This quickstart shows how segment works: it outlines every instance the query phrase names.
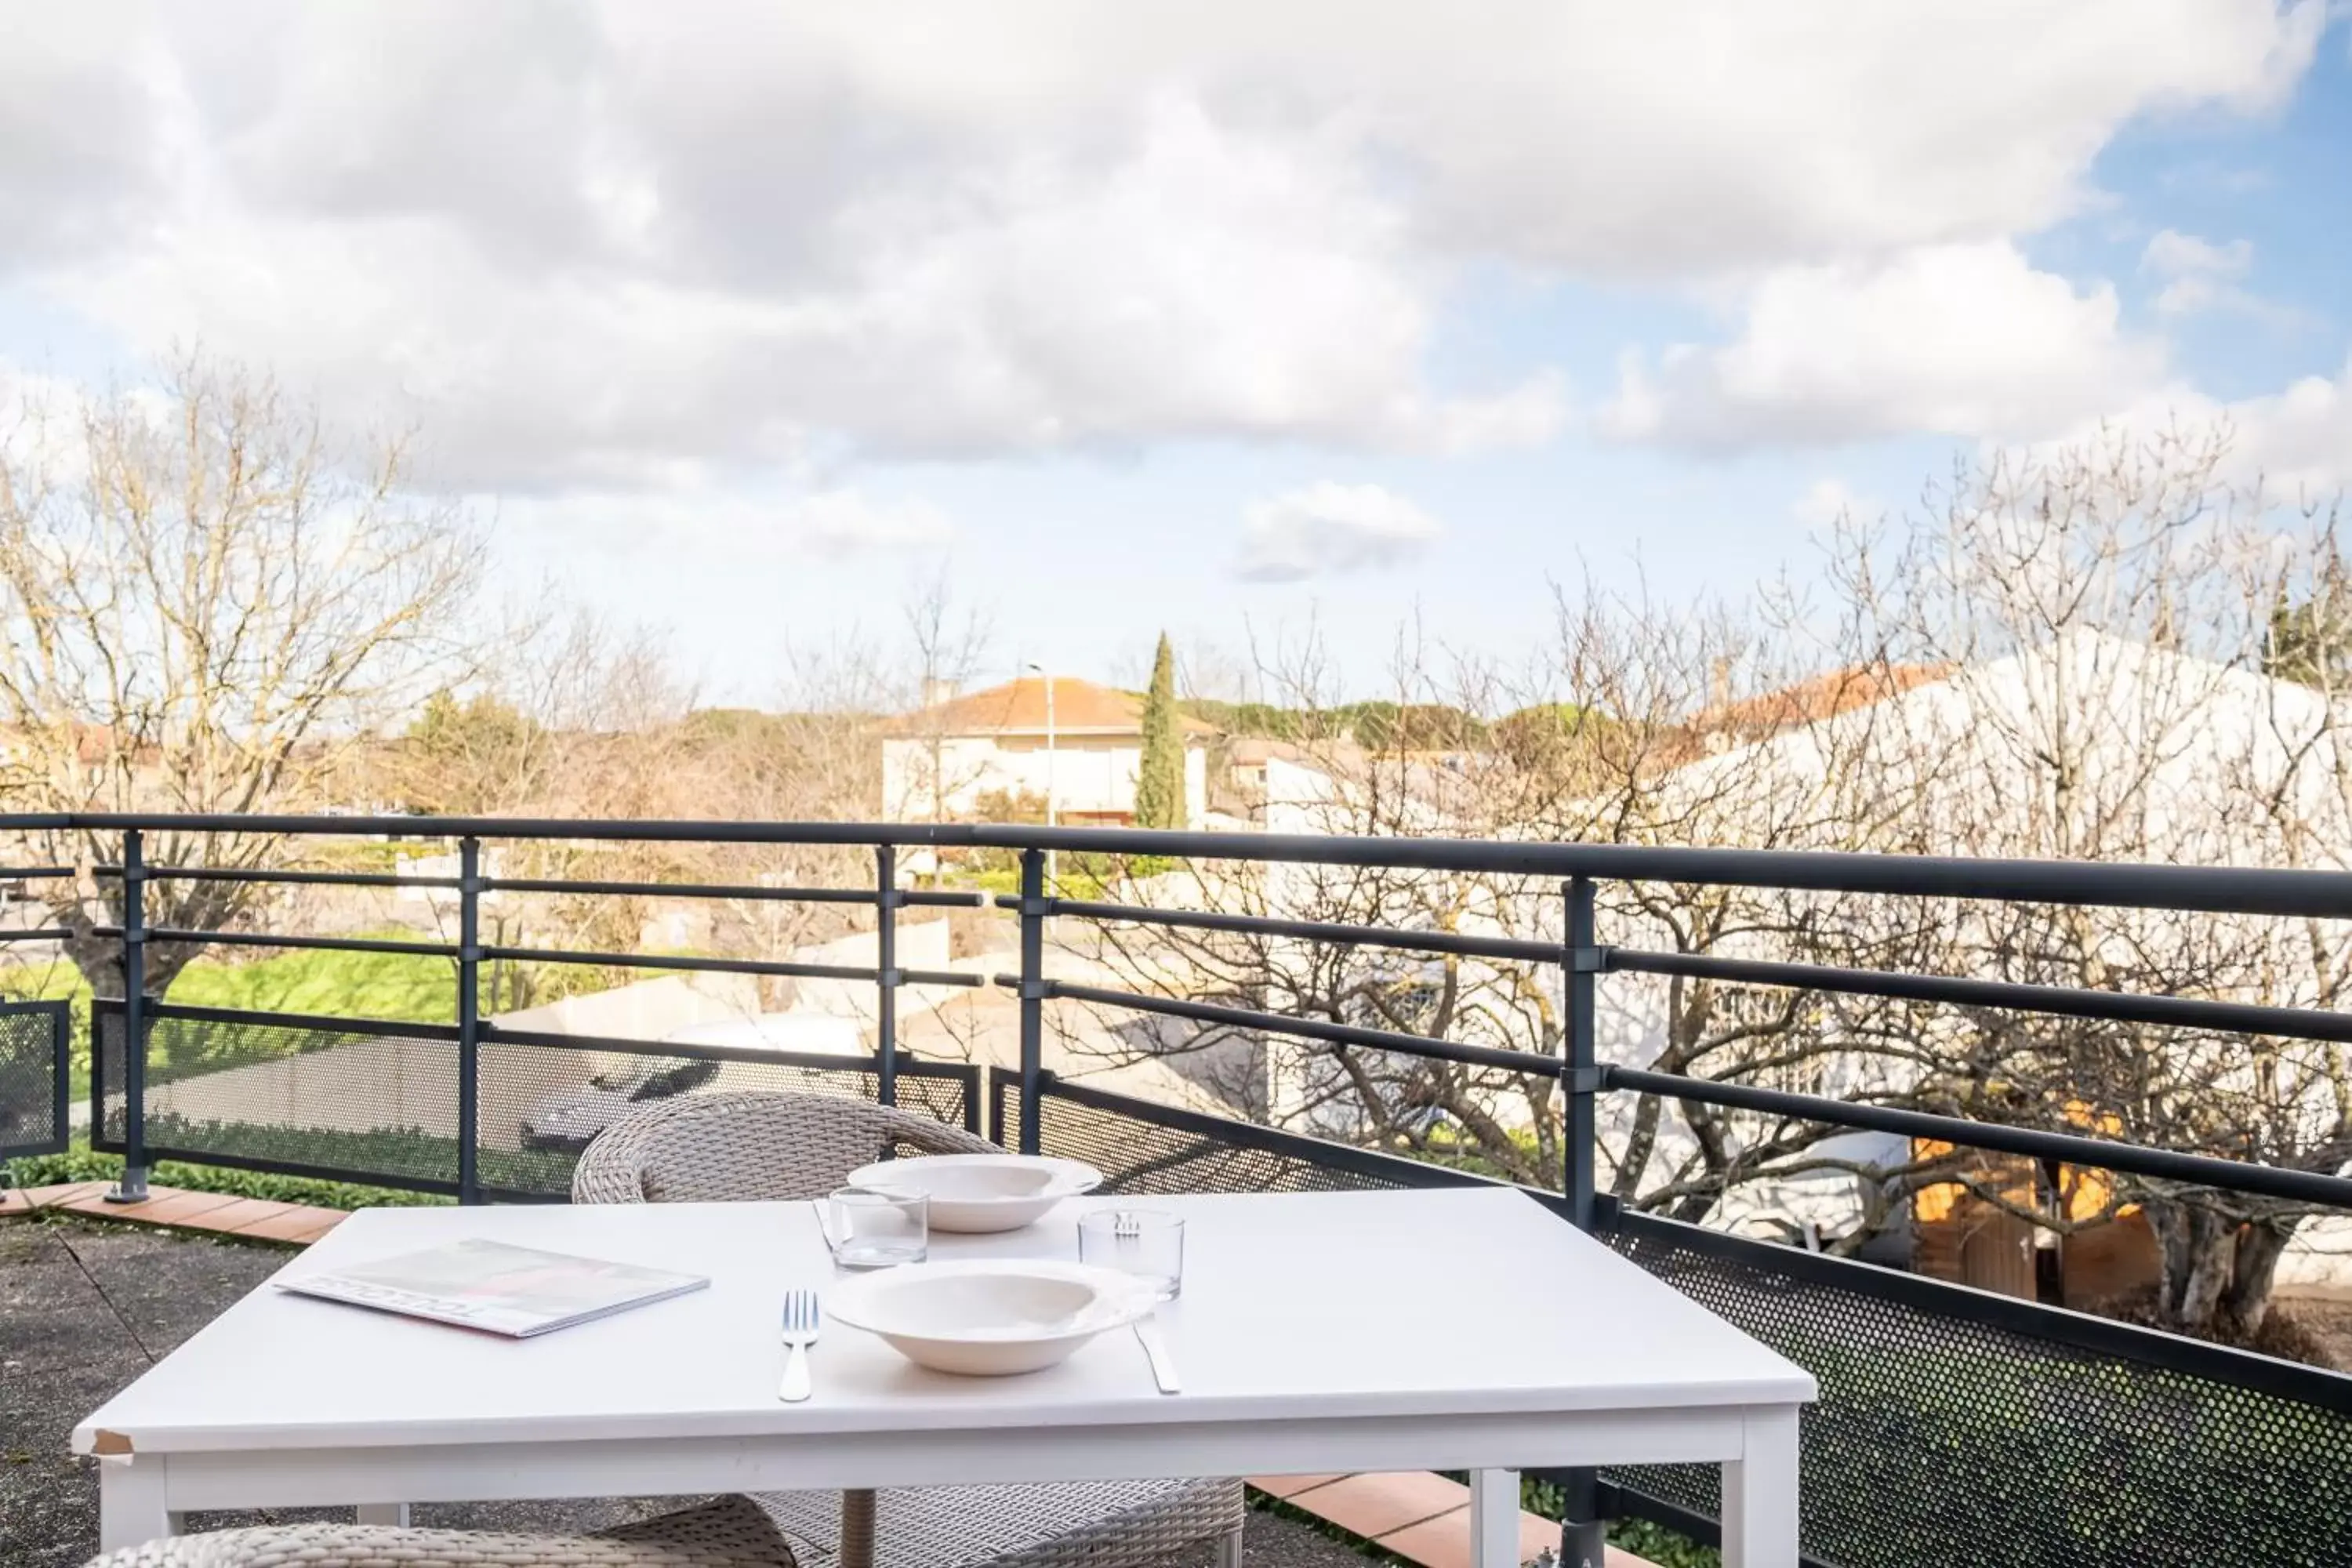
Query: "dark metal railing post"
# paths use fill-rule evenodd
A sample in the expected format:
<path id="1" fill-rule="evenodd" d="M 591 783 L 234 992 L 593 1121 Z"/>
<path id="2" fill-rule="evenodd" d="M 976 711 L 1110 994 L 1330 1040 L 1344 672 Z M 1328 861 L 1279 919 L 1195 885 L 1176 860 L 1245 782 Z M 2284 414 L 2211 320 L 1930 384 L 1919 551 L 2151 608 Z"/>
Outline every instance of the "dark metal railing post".
<path id="1" fill-rule="evenodd" d="M 896 882 L 894 847 L 885 844 L 876 847 L 877 901 L 877 1100 L 881 1104 L 896 1106 L 898 1090 L 897 991 L 903 978 L 897 963 L 897 913 L 900 897 Z"/>
<path id="2" fill-rule="evenodd" d="M 1044 851 L 1033 847 L 1022 852 L 1020 880 L 1020 1036 L 1021 1107 L 1018 1150 L 1031 1155 L 1040 1152 L 1040 1089 L 1042 1075 L 1043 1002 L 1045 996 L 1044 944 L 1046 909 Z"/>
<path id="3" fill-rule="evenodd" d="M 469 836 L 459 840 L 459 916 L 457 1008 L 458 1093 L 457 1098 L 458 1184 L 460 1204 L 479 1204 L 478 1151 L 479 1081 L 479 965 L 482 954 L 479 934 L 479 839 Z"/>
<path id="4" fill-rule="evenodd" d="M 1603 960 L 1596 938 L 1594 883 L 1590 877 L 1575 876 L 1565 885 L 1565 980 L 1563 1002 L 1564 1192 L 1572 1223 L 1589 1233 L 1595 1228 L 1598 1207 L 1594 1164 L 1598 1138 L 1596 1097 L 1601 1085 L 1595 1039 L 1596 980 Z M 1564 1471 L 1561 1561 L 1565 1568 L 1603 1568 L 1605 1538 L 1597 1472 L 1589 1467 Z"/>
<path id="5" fill-rule="evenodd" d="M 128 1204 L 144 1201 L 149 1196 L 144 1119 L 146 1032 L 144 1021 L 144 949 L 147 939 L 144 908 L 143 835 L 137 829 L 125 829 L 122 840 L 122 968 L 123 1077 L 125 1102 L 123 1172 L 115 1188 L 105 1195 L 109 1202 Z"/>
<path id="6" fill-rule="evenodd" d="M 1591 879 L 1579 876 L 1566 883 L 1563 1023 L 1564 1155 L 1563 1189 L 1572 1220 L 1581 1229 L 1592 1231 L 1595 1220 L 1596 1095 L 1599 1086 L 1594 1029 L 1595 981 L 1601 963 L 1595 938 L 1594 888 Z"/>

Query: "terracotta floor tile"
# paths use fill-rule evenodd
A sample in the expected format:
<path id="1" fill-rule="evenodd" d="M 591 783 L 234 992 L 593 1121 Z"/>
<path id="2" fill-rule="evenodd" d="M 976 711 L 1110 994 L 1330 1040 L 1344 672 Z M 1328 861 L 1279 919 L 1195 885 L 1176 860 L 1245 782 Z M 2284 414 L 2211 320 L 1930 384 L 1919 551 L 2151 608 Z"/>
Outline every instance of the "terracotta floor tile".
<path id="1" fill-rule="evenodd" d="M 193 1216 L 186 1223 L 190 1228 L 224 1232 L 236 1232 L 249 1225 L 282 1215 L 290 1205 L 266 1200 L 240 1198 L 229 1204 Z"/>
<path id="2" fill-rule="evenodd" d="M 1381 1548 L 1428 1568 L 1471 1568 L 1469 1514 L 1467 1505 L 1393 1531 L 1380 1540 Z"/>
<path id="3" fill-rule="evenodd" d="M 174 1191 L 167 1194 L 154 1193 L 147 1203 L 136 1205 L 118 1205 L 115 1211 L 118 1216 L 157 1225 L 179 1225 L 186 1223 L 194 1216 L 224 1207 L 239 1200 L 234 1194 L 184 1191 Z"/>
<path id="4" fill-rule="evenodd" d="M 1287 1500 L 1307 1490 L 1343 1479 L 1342 1475 L 1334 1474 L 1257 1477 L 1248 1478 L 1247 1484 L 1276 1498 Z"/>
<path id="5" fill-rule="evenodd" d="M 1379 1539 L 1380 1547 L 1429 1568 L 1471 1568 L 1471 1544 L 1468 1507 L 1408 1526 Z M 1518 1561 L 1527 1564 L 1547 1551 L 1557 1551 L 1560 1539 L 1559 1523 L 1522 1510 L 1518 1522 Z M 1633 1568 L 1643 1561 L 1611 1549 L 1606 1568 Z"/>
<path id="6" fill-rule="evenodd" d="M 1393 1472 L 1350 1476 L 1298 1496 L 1294 1504 L 1354 1534 L 1375 1539 L 1465 1505 L 1469 1495 L 1467 1487 L 1426 1472 Z"/>
<path id="7" fill-rule="evenodd" d="M 299 1231 L 287 1238 L 305 1247 L 320 1239 L 335 1228 L 348 1215 L 338 1211 L 324 1210 L 316 1211 L 308 1229 Z"/>
<path id="8" fill-rule="evenodd" d="M 102 1193 L 110 1189 L 111 1184 L 104 1181 L 58 1184 L 26 1190 L 26 1195 L 32 1206 L 37 1208 L 62 1206 L 78 1198 Z"/>
<path id="9" fill-rule="evenodd" d="M 322 1213 L 294 1205 L 278 1214 L 264 1216 L 236 1228 L 232 1234 L 240 1237 L 294 1242 L 307 1242 L 331 1227 L 333 1221 Z"/>
<path id="10" fill-rule="evenodd" d="M 1605 1547 L 1605 1556 L 1604 1568 L 1656 1568 L 1650 1560 L 1612 1545 Z"/>

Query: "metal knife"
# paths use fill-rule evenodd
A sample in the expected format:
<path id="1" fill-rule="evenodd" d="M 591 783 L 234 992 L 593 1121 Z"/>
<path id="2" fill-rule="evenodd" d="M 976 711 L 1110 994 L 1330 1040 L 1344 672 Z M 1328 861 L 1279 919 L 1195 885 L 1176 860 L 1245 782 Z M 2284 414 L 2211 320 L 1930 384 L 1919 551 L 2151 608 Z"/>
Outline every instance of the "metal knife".
<path id="1" fill-rule="evenodd" d="M 1161 1394 L 1176 1394 L 1181 1393 L 1181 1386 L 1171 1354 L 1168 1350 L 1156 1320 L 1143 1319 L 1133 1324 L 1135 1335 L 1147 1354 L 1155 1381 Z"/>

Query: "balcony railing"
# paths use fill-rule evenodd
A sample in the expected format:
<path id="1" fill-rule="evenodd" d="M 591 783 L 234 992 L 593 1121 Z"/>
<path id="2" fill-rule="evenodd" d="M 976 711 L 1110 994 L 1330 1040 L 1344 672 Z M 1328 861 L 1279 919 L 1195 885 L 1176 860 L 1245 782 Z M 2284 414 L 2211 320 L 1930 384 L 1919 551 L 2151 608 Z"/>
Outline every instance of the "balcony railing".
<path id="1" fill-rule="evenodd" d="M 1558 1181 L 1530 1194 L 1816 1374 L 1823 1398 L 1804 1418 L 1803 1534 L 1806 1561 L 1851 1568 L 1974 1564 L 2352 1564 L 2352 1377 L 1891 1268 L 1643 1213 L 1600 1190 L 1594 1166 L 1603 1097 L 1634 1093 L 2352 1212 L 2352 1179 L 2126 1142 L 1603 1063 L 1595 1049 L 1602 977 L 1623 973 L 2301 1040 L 2352 1041 L 2352 1020 L 2322 1010 L 1609 946 L 1597 926 L 1596 887 L 1611 881 L 2280 917 L 2352 919 L 2352 877 L 2325 873 L 1538 844 L 953 826 L 90 816 L 0 819 L 0 830 L 70 830 L 120 840 L 118 926 L 123 990 L 91 1009 L 88 1133 L 94 1147 L 124 1154 L 134 1187 L 152 1161 L 170 1159 L 404 1187 L 472 1201 L 561 1201 L 593 1116 L 568 1124 L 547 1106 L 725 1086 L 796 1088 L 879 1099 L 980 1131 L 1011 1147 L 1087 1159 L 1128 1192 L 1302 1190 L 1479 1183 L 1475 1172 L 1111 1091 L 1047 1070 L 1045 1006 L 1055 999 L 1263 1037 L 1459 1064 L 1556 1081 L 1562 1135 Z M 1124 925 L 1542 966 L 1559 1006 L 1557 1052 L 1502 1048 L 1217 1000 L 1071 983 L 1049 973 L 1048 922 Z M 855 1057 L 516 1030 L 480 1016 L 481 966 L 497 961 L 793 977 L 873 986 L 874 1052 Z M 1185 861 L 1397 869 L 1557 881 L 1557 942 L 1056 896 L 1045 879 L 1049 851 Z M 858 904 L 872 910 L 876 961 L 870 965 L 500 946 L 482 941 L 481 901 L 495 892 Z M 146 950 L 163 942 L 437 956 L 455 969 L 454 1016 L 436 1023 L 186 1006 L 145 995 Z M 436 887 L 455 898 L 454 941 L 150 927 L 145 889 L 163 879 L 208 877 L 362 888 Z M 500 877 L 484 873 L 484 847 L 546 840 L 865 847 L 874 853 L 873 881 L 852 889 Z M 147 833 L 455 839 L 458 874 L 438 879 L 343 870 L 218 871 L 145 863 Z M 72 1043 L 62 1003 L 0 1003 L 0 1075 L 17 1104 L 16 1153 L 65 1143 Z M 1018 1068 L 919 1058 L 901 1047 L 897 1003 L 903 987 L 991 984 L 1018 995 Z M 1554 1475 L 1580 1547 L 1598 1519 L 1633 1515 L 1710 1540 L 1717 1479 L 1702 1466 Z M 1019 921 L 1018 969 L 992 976 L 898 965 L 899 912 L 993 903 Z M 1017 894 L 901 888 L 898 854 L 913 848 L 1017 855 Z M 38 866 L 0 879 L 72 874 Z"/>

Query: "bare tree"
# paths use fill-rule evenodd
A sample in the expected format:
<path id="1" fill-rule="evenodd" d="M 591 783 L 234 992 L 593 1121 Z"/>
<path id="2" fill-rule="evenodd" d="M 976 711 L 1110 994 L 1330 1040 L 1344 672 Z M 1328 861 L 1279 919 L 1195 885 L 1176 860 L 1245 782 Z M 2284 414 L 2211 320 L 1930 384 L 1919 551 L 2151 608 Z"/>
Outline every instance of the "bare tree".
<path id="1" fill-rule="evenodd" d="M 459 506 L 419 500 L 407 485 L 408 444 L 398 437 L 349 445 L 331 437 L 318 416 L 262 376 L 189 356 L 158 386 L 37 411 L 0 451 L 0 721 L 7 724 L 5 789 L 16 810 L 241 813 L 315 806 L 340 758 L 431 689 L 467 672 L 474 638 L 466 615 L 480 576 L 481 535 Z M 119 945 L 91 932 L 121 918 L 120 881 L 95 873 L 118 852 L 113 835 L 48 833 L 36 847 L 78 875 L 43 889 L 74 961 L 100 990 L 120 989 Z M 163 879 L 147 889 L 152 924 L 212 930 L 233 924 L 256 893 L 251 883 Z M 153 835 L 145 847 L 152 864 L 250 868 L 280 855 L 281 840 L 264 831 Z M 194 951 L 168 944 L 153 950 L 148 979 L 160 991 Z"/>
<path id="2" fill-rule="evenodd" d="M 2284 529 L 2260 497 L 2225 485 L 2226 431 L 2171 431 L 2139 437 L 2116 431 L 2062 450 L 1964 466 L 1932 512 L 1891 541 L 1848 534 L 1836 562 L 1860 637 L 1953 668 L 1936 701 L 1903 705 L 1874 738 L 1866 765 L 1908 787 L 1873 844 L 1929 845 L 1942 853 L 2116 861 L 2338 866 L 2352 832 L 2342 704 L 2325 646 L 2294 682 L 2269 673 L 2273 612 L 2284 593 L 2334 594 L 2337 574 L 2332 526 Z M 2327 1173 L 2352 1163 L 2352 1082 L 2340 1045 L 1966 1010 L 1919 1021 L 1912 1081 L 1924 1104 L 1963 1114 Z M 2338 1009 L 2351 997 L 2340 925 L 2171 912 L 1981 904 L 1950 910 L 1929 956 L 1940 972 L 2109 990 Z M 2310 1205 L 2119 1176 L 2090 1205 L 1984 1194 L 2042 1226 L 2075 1230 L 2136 1207 L 2146 1215 L 2162 1254 L 2157 1315 L 2169 1326 L 2202 1334 L 2258 1329 L 2281 1254 Z M 2326 603 L 2312 626 L 2324 646 L 2336 606 Z"/>
<path id="3" fill-rule="evenodd" d="M 1822 847 L 1838 841 L 1852 813 L 1850 780 L 1790 796 L 1760 777 L 1758 755 L 1729 743 L 1765 720 L 1736 694 L 1784 682 L 1784 652 L 1734 616 L 1620 602 L 1592 590 L 1561 599 L 1557 666 L 1514 678 L 1408 637 L 1400 644 L 1388 700 L 1338 703 L 1318 644 L 1310 638 L 1265 672 L 1278 731 L 1266 763 L 1265 820 L 1270 831 L 1659 844 L 1728 841 Z M 1188 1069 L 1234 1105 L 1285 1124 L 1548 1184 L 1560 1181 L 1563 1126 L 1556 1071 L 1516 1072 L 1361 1047 L 1128 1026 L 1108 1031 L 1112 1047 L 1192 1058 Z M 1558 965 L 1213 932 L 1110 926 L 1080 955 L 1133 987 L 1234 1002 L 1278 1013 L 1551 1056 L 1562 1048 Z M 1198 865 L 1152 878 L 1140 890 L 1153 900 L 1297 920 L 1559 943 L 1565 928 L 1559 885 L 1520 876 L 1371 867 Z M 1633 1002 L 1612 982 L 1612 1053 L 1664 1071 L 1817 1089 L 1836 1077 L 1822 1066 L 1837 1052 L 1819 1001 L 1673 980 Z M 1736 1185 L 1798 1160 L 1826 1130 L 1793 1124 L 1754 1135 L 1727 1116 L 1641 1097 L 1608 1127 L 1602 1156 L 1606 1177 L 1626 1200 L 1696 1218 Z M 1849 963 L 1858 949 L 1819 905 L 1757 891 L 1610 885 L 1602 912 L 1610 942 L 1696 952 L 1764 942 Z M 1773 732 L 1811 726 L 1814 714 L 1778 717 Z"/>
<path id="4" fill-rule="evenodd" d="M 901 820 L 918 814 L 935 822 L 948 821 L 953 798 L 980 776 L 961 767 L 952 754 L 941 710 L 982 668 L 992 636 L 987 618 L 976 609 L 958 604 L 951 577 L 945 568 L 917 585 L 903 612 L 913 658 L 911 689 L 903 694 L 907 710 L 896 731 L 904 743 L 899 754 L 909 763 L 892 782 L 883 806 L 885 816 Z"/>

